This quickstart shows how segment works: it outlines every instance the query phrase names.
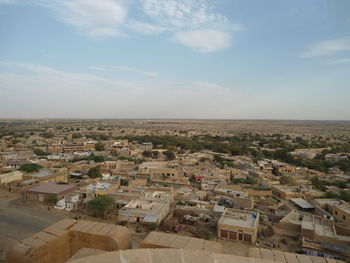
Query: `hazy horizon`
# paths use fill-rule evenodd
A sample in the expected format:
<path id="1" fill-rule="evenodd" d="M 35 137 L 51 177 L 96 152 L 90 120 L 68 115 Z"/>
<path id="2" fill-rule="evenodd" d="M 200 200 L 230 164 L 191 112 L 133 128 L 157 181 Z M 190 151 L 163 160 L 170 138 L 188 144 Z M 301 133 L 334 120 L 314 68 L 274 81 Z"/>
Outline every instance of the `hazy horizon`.
<path id="1" fill-rule="evenodd" d="M 350 121 L 350 1 L 304 0 L 259 2 L 250 0 L 87 0 L 0 0 L 0 107 L 0 119 L 80 119 L 235 120 L 293 120 Z"/>

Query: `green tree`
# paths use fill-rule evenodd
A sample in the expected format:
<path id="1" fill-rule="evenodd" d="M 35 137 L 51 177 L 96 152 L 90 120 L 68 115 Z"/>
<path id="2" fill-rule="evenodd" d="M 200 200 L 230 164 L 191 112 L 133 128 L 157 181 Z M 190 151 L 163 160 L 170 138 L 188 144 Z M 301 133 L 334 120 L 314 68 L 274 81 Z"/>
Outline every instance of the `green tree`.
<path id="1" fill-rule="evenodd" d="M 206 240 L 210 240 L 214 239 L 214 233 L 211 231 L 207 231 L 205 234 L 205 238 Z"/>
<path id="2" fill-rule="evenodd" d="M 345 201 L 350 202 L 350 190 L 342 190 L 340 193 L 339 197 L 341 197 L 339 198 Z"/>
<path id="3" fill-rule="evenodd" d="M 123 177 L 120 181 L 120 185 L 123 186 L 128 186 L 129 185 L 129 181 L 127 179 L 123 179 Z"/>
<path id="4" fill-rule="evenodd" d="M 88 211 L 96 215 L 103 215 L 114 206 L 115 202 L 115 201 L 112 196 L 107 195 L 103 195 L 89 201 L 88 202 Z"/>
<path id="5" fill-rule="evenodd" d="M 210 161 L 210 159 L 206 157 L 201 157 L 199 160 L 199 162 L 204 163 L 202 162 Z"/>
<path id="6" fill-rule="evenodd" d="M 88 172 L 88 176 L 91 178 L 97 178 L 102 176 L 101 171 L 99 166 L 94 167 L 90 168 Z"/>
<path id="7" fill-rule="evenodd" d="M 97 151 L 103 151 L 105 149 L 104 144 L 100 143 L 102 142 L 97 142 L 95 145 L 96 152 Z"/>
<path id="8" fill-rule="evenodd" d="M 82 137 L 82 134 L 80 133 L 73 133 L 72 135 L 72 139 L 77 139 Z"/>
<path id="9" fill-rule="evenodd" d="M 311 182 L 313 186 L 314 185 L 316 189 L 323 191 L 327 190 L 326 189 L 326 183 L 322 180 L 320 180 L 318 176 L 315 176 L 311 178 Z"/>
<path id="10" fill-rule="evenodd" d="M 174 160 L 175 158 L 175 156 L 174 152 L 168 150 L 162 153 L 166 156 L 166 157 L 168 161 Z"/>
<path id="11" fill-rule="evenodd" d="M 336 192 L 332 191 L 328 191 L 326 192 L 324 197 L 327 198 L 332 198 L 339 199 L 340 197 L 339 196 Z"/>
<path id="12" fill-rule="evenodd" d="M 145 150 L 142 154 L 143 156 L 147 158 L 151 158 L 153 155 L 151 151 L 149 151 Z"/>
<path id="13" fill-rule="evenodd" d="M 38 148 L 36 148 L 35 150 L 34 148 L 34 153 L 38 156 L 46 156 L 50 154 Z"/>
<path id="14" fill-rule="evenodd" d="M 50 194 L 52 195 L 49 195 L 47 196 L 45 201 L 49 204 L 52 205 L 56 205 L 56 204 L 58 201 L 58 199 L 56 195 Z"/>
<path id="15" fill-rule="evenodd" d="M 39 135 L 47 139 L 48 138 L 53 138 L 54 136 L 54 134 L 50 132 L 45 132 Z"/>
<path id="16" fill-rule="evenodd" d="M 43 167 L 35 163 L 25 163 L 27 164 L 22 164 L 19 169 L 20 170 L 26 172 L 38 172 L 42 167 L 43 169 Z"/>
<path id="17" fill-rule="evenodd" d="M 96 162 L 104 162 L 105 160 L 105 159 L 102 155 L 98 155 L 96 156 L 91 156 L 91 158 L 90 159 Z"/>
<path id="18" fill-rule="evenodd" d="M 149 230 L 153 231 L 156 230 L 157 226 L 158 226 L 157 223 L 153 223 L 149 224 Z"/>

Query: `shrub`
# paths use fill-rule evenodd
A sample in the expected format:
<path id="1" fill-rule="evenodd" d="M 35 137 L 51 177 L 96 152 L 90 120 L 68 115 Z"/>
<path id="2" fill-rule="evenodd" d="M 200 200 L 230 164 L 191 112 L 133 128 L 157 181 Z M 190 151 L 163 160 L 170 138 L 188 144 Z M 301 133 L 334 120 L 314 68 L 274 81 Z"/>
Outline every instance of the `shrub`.
<path id="1" fill-rule="evenodd" d="M 27 164 L 22 164 L 19 169 L 20 170 L 26 172 L 38 172 L 42 167 L 43 169 L 43 167 L 35 163 L 25 163 Z"/>
<path id="2" fill-rule="evenodd" d="M 96 166 L 97 167 L 93 167 L 89 169 L 88 174 L 89 177 L 92 178 L 102 177 L 102 174 L 100 170 L 100 167 Z"/>
<path id="3" fill-rule="evenodd" d="M 158 225 L 156 224 L 158 223 L 153 223 L 149 224 L 149 230 L 153 231 L 156 230 Z"/>

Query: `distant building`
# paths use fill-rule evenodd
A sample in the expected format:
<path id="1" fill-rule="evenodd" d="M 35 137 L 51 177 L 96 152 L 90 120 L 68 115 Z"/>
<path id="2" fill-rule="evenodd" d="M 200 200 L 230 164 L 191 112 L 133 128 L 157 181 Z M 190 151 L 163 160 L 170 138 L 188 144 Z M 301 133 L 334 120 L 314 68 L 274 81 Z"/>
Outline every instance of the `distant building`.
<path id="1" fill-rule="evenodd" d="M 279 174 L 294 174 L 296 171 L 296 167 L 288 164 L 277 161 L 273 160 L 275 161 L 271 161 L 272 166 L 275 172 Z"/>
<path id="2" fill-rule="evenodd" d="M 152 142 L 145 142 L 139 145 L 139 149 L 143 151 L 151 151 L 153 150 L 153 146 Z"/>
<path id="3" fill-rule="evenodd" d="M 313 186 L 288 186 L 276 185 L 272 187 L 272 192 L 274 196 L 283 200 L 289 200 L 293 198 L 311 199 L 323 196 L 325 194 L 324 193 L 316 189 L 315 190 Z"/>
<path id="4" fill-rule="evenodd" d="M 334 217 L 340 221 L 349 225 L 350 223 L 350 204 L 342 204 L 340 205 L 333 205 L 332 208 L 332 213 Z"/>

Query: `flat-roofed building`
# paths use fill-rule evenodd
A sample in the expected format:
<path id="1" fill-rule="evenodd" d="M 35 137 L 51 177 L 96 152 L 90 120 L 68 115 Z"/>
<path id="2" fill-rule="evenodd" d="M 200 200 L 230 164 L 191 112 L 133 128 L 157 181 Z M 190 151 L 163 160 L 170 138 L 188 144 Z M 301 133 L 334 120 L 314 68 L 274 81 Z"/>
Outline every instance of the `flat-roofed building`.
<path id="1" fill-rule="evenodd" d="M 324 194 L 323 192 L 316 189 L 312 186 L 292 186 L 276 185 L 272 187 L 272 192 L 274 196 L 283 200 L 289 200 L 293 198 L 312 199 L 314 198 L 323 196 Z"/>
<path id="2" fill-rule="evenodd" d="M 27 190 L 25 194 L 25 199 L 28 200 L 44 202 L 47 201 L 50 196 L 54 196 L 58 198 L 59 199 L 63 198 L 65 194 L 67 194 L 73 192 L 77 187 L 76 185 L 68 184 L 58 184 L 55 182 L 46 182 L 48 183 L 41 184 Z"/>
<path id="3" fill-rule="evenodd" d="M 147 224 L 151 223 L 155 223 L 160 224 L 167 215 L 170 209 L 170 205 L 173 201 L 173 194 L 168 192 L 160 191 L 156 191 L 152 192 L 145 192 L 141 194 L 141 198 L 134 200 L 132 200 L 126 205 L 119 210 L 119 218 L 122 222 L 124 220 L 130 222 L 138 222 Z"/>
<path id="4" fill-rule="evenodd" d="M 213 192 L 219 195 L 228 196 L 232 200 L 233 204 L 233 208 L 240 209 L 253 209 L 254 203 L 254 201 L 252 197 L 248 196 L 248 194 L 247 193 L 243 191 L 239 191 L 231 189 L 226 188 L 222 188 L 216 187 Z"/>
<path id="5" fill-rule="evenodd" d="M 146 223 L 157 223 L 157 224 L 161 223 L 169 211 L 168 207 L 166 203 L 148 200 L 144 200 L 132 200 L 125 206 L 119 210 L 119 218 L 122 222 L 124 220 L 130 222 L 137 223 L 135 222 Z"/>
<path id="6" fill-rule="evenodd" d="M 288 164 L 286 163 L 284 163 L 274 160 L 272 161 L 271 162 L 272 166 L 275 171 L 280 174 L 294 174 L 296 171 L 296 167 Z"/>
<path id="7" fill-rule="evenodd" d="M 259 222 L 259 213 L 236 209 L 232 209 L 226 208 L 218 223 L 218 237 L 222 239 L 233 240 L 238 240 L 254 244 L 256 242 Z"/>

